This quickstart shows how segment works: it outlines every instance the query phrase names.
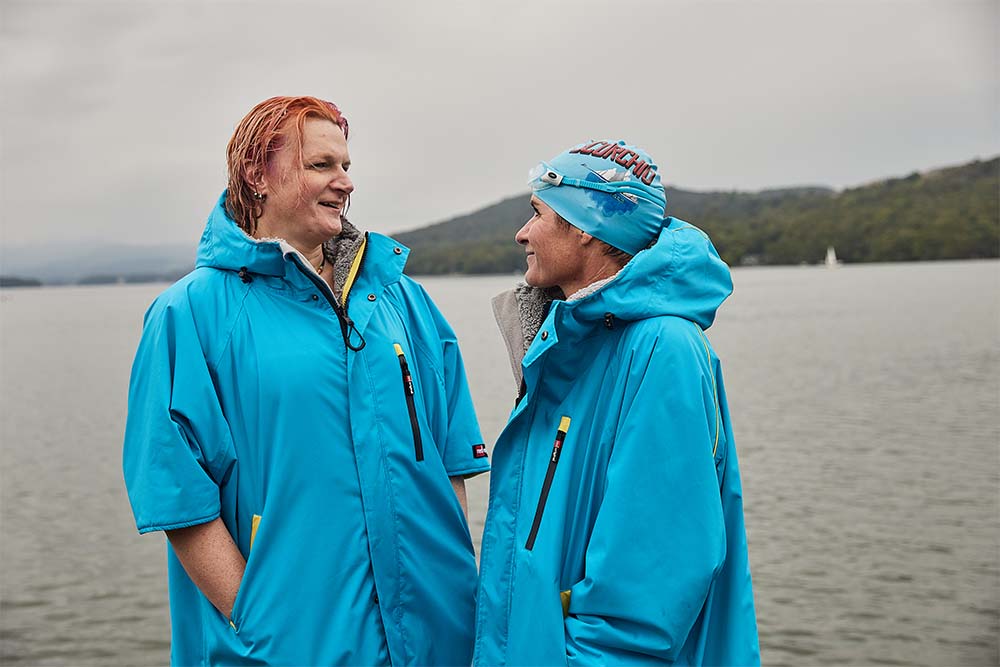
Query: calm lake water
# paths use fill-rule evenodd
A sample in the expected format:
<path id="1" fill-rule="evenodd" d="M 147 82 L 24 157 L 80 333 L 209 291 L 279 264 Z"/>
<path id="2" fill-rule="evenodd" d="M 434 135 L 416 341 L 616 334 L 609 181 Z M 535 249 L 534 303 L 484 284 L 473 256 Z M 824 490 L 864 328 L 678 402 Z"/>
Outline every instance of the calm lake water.
<path id="1" fill-rule="evenodd" d="M 776 665 L 997 665 L 1000 651 L 1000 261 L 850 266 L 831 271 L 813 267 L 736 269 L 736 290 L 709 334 L 723 362 L 744 481 L 751 558 L 764 663 Z M 0 402 L 3 417 L 0 468 L 0 660 L 4 665 L 166 665 L 169 640 L 164 537 L 136 535 L 121 478 L 120 453 L 129 370 L 146 306 L 164 285 L 0 291 Z M 488 301 L 516 280 L 512 277 L 427 279 L 423 281 L 459 334 L 486 442 L 498 435 L 513 401 L 514 386 Z M 481 535 L 489 480 L 483 475 L 469 483 L 474 536 Z"/>

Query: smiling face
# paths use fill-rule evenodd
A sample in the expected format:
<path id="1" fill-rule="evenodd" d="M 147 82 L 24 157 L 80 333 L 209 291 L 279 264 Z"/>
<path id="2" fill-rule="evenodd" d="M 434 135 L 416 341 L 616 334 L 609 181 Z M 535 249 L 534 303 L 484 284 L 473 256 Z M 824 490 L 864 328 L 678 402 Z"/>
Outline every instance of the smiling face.
<path id="1" fill-rule="evenodd" d="M 341 128 L 328 120 L 315 117 L 307 117 L 303 123 L 301 149 L 293 142 L 286 142 L 268 162 L 267 170 L 259 189 L 266 197 L 262 206 L 262 213 L 257 222 L 257 237 L 282 237 L 296 247 L 315 247 L 342 232 L 341 217 L 354 186 L 347 172 L 351 164 L 346 140 Z"/>
<path id="2" fill-rule="evenodd" d="M 531 205 L 535 213 L 515 235 L 515 240 L 525 247 L 527 258 L 527 270 L 525 274 L 525 283 L 535 287 L 549 287 L 558 286 L 565 291 L 579 282 L 584 271 L 584 258 L 581 253 L 580 230 L 567 223 L 560 221 L 557 213 L 535 196 L 531 196 Z"/>

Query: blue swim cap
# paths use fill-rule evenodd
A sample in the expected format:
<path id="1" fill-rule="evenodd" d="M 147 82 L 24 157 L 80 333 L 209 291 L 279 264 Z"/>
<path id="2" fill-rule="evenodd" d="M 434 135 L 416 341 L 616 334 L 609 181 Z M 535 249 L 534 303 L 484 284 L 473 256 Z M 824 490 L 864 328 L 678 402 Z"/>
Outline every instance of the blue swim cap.
<path id="1" fill-rule="evenodd" d="M 563 152 L 548 162 L 543 162 L 531 172 L 529 182 L 535 195 L 571 224 L 612 246 L 634 255 L 645 248 L 659 235 L 664 223 L 666 200 L 656 165 L 647 153 L 622 141 L 592 141 Z"/>

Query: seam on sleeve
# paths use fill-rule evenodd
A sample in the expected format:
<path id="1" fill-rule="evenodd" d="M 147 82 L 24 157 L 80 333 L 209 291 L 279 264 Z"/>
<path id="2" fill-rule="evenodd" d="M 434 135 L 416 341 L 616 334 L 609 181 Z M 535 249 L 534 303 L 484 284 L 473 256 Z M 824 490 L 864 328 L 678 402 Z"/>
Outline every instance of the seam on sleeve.
<path id="1" fill-rule="evenodd" d="M 425 358 L 425 362 L 430 366 L 437 380 L 442 387 L 445 387 L 443 369 L 439 368 L 431 353 L 424 346 L 419 336 L 412 336 L 411 341 L 413 348 Z M 442 343 L 442 364 L 443 362 L 443 345 L 445 341 L 439 338 Z"/>
<path id="2" fill-rule="evenodd" d="M 487 462 L 476 466 L 467 466 L 454 469 L 450 469 L 446 468 L 446 472 L 449 477 L 452 477 L 464 475 L 474 475 L 490 471 L 492 466 Z"/>
<path id="3" fill-rule="evenodd" d="M 235 329 L 245 309 L 245 302 L 251 290 L 251 284 L 246 284 L 244 295 L 240 302 L 240 306 L 235 315 L 225 339 L 215 359 L 210 362 L 210 367 L 213 372 L 217 371 L 218 367 L 223 355 L 229 347 Z"/>
<path id="4" fill-rule="evenodd" d="M 162 523 L 139 526 L 138 529 L 139 534 L 145 534 L 150 532 L 163 531 L 167 531 L 199 525 L 212 521 L 221 516 L 221 511 L 216 511 L 203 517 L 172 523 Z"/>

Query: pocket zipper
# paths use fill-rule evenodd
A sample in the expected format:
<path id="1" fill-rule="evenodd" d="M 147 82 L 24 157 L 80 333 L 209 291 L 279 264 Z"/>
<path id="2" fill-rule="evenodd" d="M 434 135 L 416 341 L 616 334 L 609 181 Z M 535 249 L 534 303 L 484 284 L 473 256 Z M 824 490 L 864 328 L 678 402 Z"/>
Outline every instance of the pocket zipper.
<path id="1" fill-rule="evenodd" d="M 533 549 L 548 496 L 560 456 L 563 444 L 567 435 L 571 420 L 569 416 L 563 416 L 560 421 L 552 451 L 541 490 L 533 522 L 525 546 L 528 551 Z"/>
<path id="2" fill-rule="evenodd" d="M 422 440 L 419 427 L 414 399 L 415 390 L 410 371 L 403 352 L 402 348 L 398 343 L 394 343 L 394 348 L 400 363 L 404 393 L 407 405 L 414 443 L 415 458 L 418 462 L 424 460 Z"/>

